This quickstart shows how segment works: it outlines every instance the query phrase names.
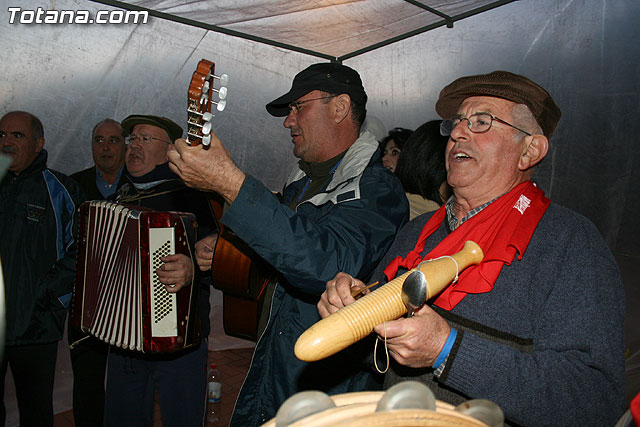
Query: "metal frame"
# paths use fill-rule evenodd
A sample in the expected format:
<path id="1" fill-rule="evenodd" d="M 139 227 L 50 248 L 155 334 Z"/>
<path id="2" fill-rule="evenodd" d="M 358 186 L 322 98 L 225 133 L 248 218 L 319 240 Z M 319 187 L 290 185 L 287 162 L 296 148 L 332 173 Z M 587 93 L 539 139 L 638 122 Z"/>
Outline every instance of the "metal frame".
<path id="1" fill-rule="evenodd" d="M 152 16 L 224 34 L 305 54 L 335 62 L 341 63 L 346 60 L 394 43 L 443 26 L 452 29 L 455 22 L 518 0 L 498 0 L 491 3 L 454 16 L 450 16 L 440 11 L 415 0 L 402 0 L 436 15 L 443 19 L 434 23 L 399 35 L 354 51 L 338 57 L 265 38 L 193 20 L 116 0 L 89 0 L 97 3 L 132 11 L 145 11 Z"/>

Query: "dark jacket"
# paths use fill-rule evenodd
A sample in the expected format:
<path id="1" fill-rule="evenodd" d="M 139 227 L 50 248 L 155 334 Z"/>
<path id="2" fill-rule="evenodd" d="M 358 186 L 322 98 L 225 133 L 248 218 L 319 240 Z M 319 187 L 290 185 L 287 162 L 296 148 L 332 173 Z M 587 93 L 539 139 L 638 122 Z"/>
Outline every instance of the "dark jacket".
<path id="1" fill-rule="evenodd" d="M 288 207 L 308 180 L 300 169 L 294 170 L 284 190 L 282 204 L 261 184 L 251 177 L 247 178 L 238 196 L 222 217 L 223 222 L 282 274 L 283 278 L 276 287 L 267 326 L 257 345 L 248 375 L 238 397 L 231 424 L 246 426 L 259 425 L 273 417 L 284 400 L 299 391 L 315 389 L 333 394 L 365 389 L 371 378 L 370 373 L 365 372 L 342 353 L 315 363 L 302 362 L 295 357 L 293 349 L 299 335 L 320 319 L 316 305 L 328 281 L 342 270 L 365 281 L 391 244 L 395 234 L 408 217 L 408 203 L 398 179 L 382 166 L 377 142 L 371 134 L 365 133 L 349 148 L 325 189 L 297 206 L 295 212 Z"/>
<path id="2" fill-rule="evenodd" d="M 65 175 L 46 167 L 47 153 L 43 149 L 30 166 L 17 176 L 9 171 L 0 184 L 0 247 L 6 294 L 6 345 L 40 344 L 56 341 L 62 337 L 66 313 L 75 277 L 75 263 L 74 214 L 79 203 L 83 201 L 82 192 L 76 182 Z"/>
<path id="3" fill-rule="evenodd" d="M 85 194 L 86 200 L 103 200 L 104 198 L 96 184 L 96 173 L 97 173 L 95 165 L 93 166 L 70 175 L 70 177 L 78 182 Z M 126 181 L 125 177 L 126 175 L 126 167 L 122 172 L 122 174 L 119 180 L 116 184 L 116 193 Z"/>

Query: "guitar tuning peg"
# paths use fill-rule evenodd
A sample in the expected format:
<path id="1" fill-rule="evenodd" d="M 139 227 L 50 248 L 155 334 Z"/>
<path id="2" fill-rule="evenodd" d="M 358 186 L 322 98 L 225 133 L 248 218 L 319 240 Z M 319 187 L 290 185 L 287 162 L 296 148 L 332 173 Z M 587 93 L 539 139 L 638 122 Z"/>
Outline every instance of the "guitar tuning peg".
<path id="1" fill-rule="evenodd" d="M 225 109 L 226 105 L 226 101 L 224 100 L 220 100 L 218 103 L 214 102 L 212 103 L 216 104 L 216 108 L 218 111 L 222 111 Z"/>
<path id="2" fill-rule="evenodd" d="M 226 98 L 227 94 L 227 89 L 226 87 L 222 87 L 218 90 L 219 89 L 213 89 L 213 91 L 218 93 L 219 97 L 220 100 L 224 100 Z"/>
<path id="3" fill-rule="evenodd" d="M 228 74 L 215 75 L 213 62 L 203 59 L 199 63 L 194 73 L 188 90 L 187 117 L 188 128 L 187 133 L 187 142 L 189 145 L 200 143 L 207 149 L 210 144 L 212 139 L 211 135 L 213 131 L 211 122 L 214 116 L 212 113 L 214 103 L 217 111 L 222 111 L 226 108 L 227 86 L 229 79 Z M 213 91 L 218 94 L 216 96 L 212 95 Z M 219 80 L 219 85 L 214 80 L 214 79 Z M 221 86 L 216 89 L 215 85 Z"/>
<path id="4" fill-rule="evenodd" d="M 227 86 L 229 81 L 229 78 L 227 74 L 222 74 L 219 76 L 213 76 L 214 78 L 218 78 L 220 81 L 221 86 Z"/>

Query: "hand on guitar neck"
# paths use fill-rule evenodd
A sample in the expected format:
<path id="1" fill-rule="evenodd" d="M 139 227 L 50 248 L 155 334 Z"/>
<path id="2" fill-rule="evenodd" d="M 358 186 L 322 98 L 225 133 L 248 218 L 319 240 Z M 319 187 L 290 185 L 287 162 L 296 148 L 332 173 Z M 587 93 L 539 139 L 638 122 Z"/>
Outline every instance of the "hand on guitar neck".
<path id="1" fill-rule="evenodd" d="M 211 144 L 207 150 L 200 146 L 189 146 L 184 139 L 178 139 L 168 152 L 168 156 L 170 163 L 170 168 L 184 181 L 186 185 L 203 191 L 213 191 L 219 193 L 230 205 L 235 200 L 245 179 L 245 174 L 234 163 L 226 150 L 212 132 Z"/>
<path id="2" fill-rule="evenodd" d="M 245 174 L 236 166 L 225 148 L 212 130 L 211 121 L 214 115 L 210 113 L 214 104 L 217 111 L 222 111 L 225 106 L 227 75 L 215 76 L 213 62 L 202 59 L 193 75 L 188 91 L 188 126 L 187 139 L 179 139 L 169 148 L 168 155 L 170 167 L 188 186 L 204 191 L 213 191 L 219 193 L 229 205 L 234 201 L 245 179 Z M 218 89 L 214 89 L 214 84 L 217 80 L 223 85 Z M 214 93 L 220 98 L 217 102 L 213 101 Z"/>

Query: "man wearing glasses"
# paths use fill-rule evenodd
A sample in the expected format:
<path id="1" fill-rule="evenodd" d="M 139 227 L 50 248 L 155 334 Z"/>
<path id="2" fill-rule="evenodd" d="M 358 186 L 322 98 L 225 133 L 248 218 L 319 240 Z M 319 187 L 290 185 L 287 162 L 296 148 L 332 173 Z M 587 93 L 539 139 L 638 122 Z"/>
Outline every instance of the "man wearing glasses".
<path id="1" fill-rule="evenodd" d="M 157 390 L 163 424 L 168 425 L 201 425 L 204 415 L 206 395 L 206 371 L 208 352 L 207 338 L 209 333 L 209 281 L 193 268 L 194 261 L 185 255 L 177 254 L 160 258 L 165 263 L 155 272 L 169 293 L 173 293 L 185 286 L 200 286 L 200 344 L 174 353 L 149 355 L 118 349 L 112 346 L 108 358 L 105 408 L 105 426 L 153 426 L 154 390 Z M 205 236 L 218 231 L 208 199 L 204 193 L 189 188 L 169 169 L 167 151 L 174 141 L 182 136 L 183 129 L 168 118 L 148 115 L 130 115 L 122 121 L 122 127 L 128 134 L 126 141 L 127 147 L 125 160 L 128 181 L 116 195 L 115 200 L 123 204 L 143 206 L 158 211 L 176 211 L 194 213 L 198 223 L 198 237 Z"/>
<path id="2" fill-rule="evenodd" d="M 359 135 L 360 128 L 365 118 L 367 97 L 359 75 L 355 70 L 337 63 L 314 64 L 297 74 L 288 93 L 267 104 L 266 109 L 272 116 L 285 117 L 284 126 L 290 130 L 294 155 L 300 159 L 283 188 L 283 204 L 262 184 L 236 167 L 219 140 L 213 135 L 208 151 L 199 146 L 190 147 L 180 139 L 169 154 L 172 167 L 189 185 L 220 193 L 230 205 L 220 220 L 282 274 L 273 291 L 268 323 L 257 344 L 250 369 L 236 403 L 231 424 L 240 426 L 259 425 L 272 418 L 285 399 L 301 390 L 320 390 L 333 394 L 366 388 L 371 377 L 343 353 L 319 363 L 304 363 L 294 357 L 294 345 L 299 335 L 319 319 L 316 304 L 326 282 L 341 270 L 365 280 L 391 243 L 395 234 L 408 217 L 408 203 L 398 179 L 382 166 L 377 140 L 369 131 Z"/>
<path id="3" fill-rule="evenodd" d="M 412 316 L 376 326 L 375 333 L 384 336 L 393 361 L 385 380 L 385 387 L 410 378 L 425 383 L 434 391 L 436 398 L 456 405 L 470 398 L 490 399 L 503 409 L 508 424 L 527 425 L 613 425 L 624 410 L 624 295 L 620 275 L 610 252 L 594 225 L 582 216 L 549 201 L 530 179 L 534 168 L 547 155 L 550 138 L 560 118 L 560 111 L 547 91 L 524 76 L 498 71 L 488 74 L 460 78 L 442 89 L 435 109 L 445 120 L 440 131 L 449 138 L 446 150 L 446 166 L 453 195 L 438 211 L 417 217 L 403 229 L 373 275 L 373 280 L 388 281 L 423 261 L 457 253 L 467 239 L 476 241 L 484 251 L 484 261 L 461 272 L 457 280 Z M 323 318 L 354 301 L 349 294 L 354 279 L 342 273 L 328 283 L 318 308 Z"/>

